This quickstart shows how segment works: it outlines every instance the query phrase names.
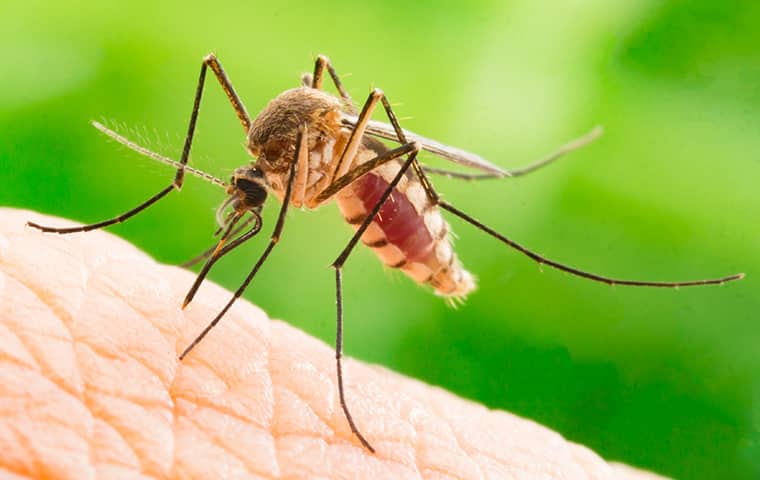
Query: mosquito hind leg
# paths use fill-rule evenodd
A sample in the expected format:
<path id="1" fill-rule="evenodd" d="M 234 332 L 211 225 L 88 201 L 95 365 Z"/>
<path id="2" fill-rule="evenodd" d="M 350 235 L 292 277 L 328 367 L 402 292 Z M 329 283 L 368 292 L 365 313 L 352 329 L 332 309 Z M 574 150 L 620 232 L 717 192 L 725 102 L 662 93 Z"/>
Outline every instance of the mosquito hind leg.
<path id="1" fill-rule="evenodd" d="M 554 162 L 569 153 L 579 149 L 591 143 L 601 135 L 603 130 L 600 126 L 596 126 L 589 132 L 582 136 L 572 140 L 544 157 L 520 168 L 506 170 L 507 175 L 492 173 L 470 173 L 453 171 L 424 166 L 422 168 L 425 173 L 445 176 L 451 178 L 471 181 L 475 180 L 498 179 L 508 177 L 518 177 L 526 175 L 542 168 Z"/>
<path id="2" fill-rule="evenodd" d="M 554 261 L 535 252 L 502 235 L 446 201 L 442 200 L 416 159 L 413 159 L 411 166 L 424 188 L 428 197 L 432 203 L 460 218 L 538 263 L 573 275 L 609 285 L 620 285 L 649 287 L 672 288 L 720 284 L 744 278 L 744 274 L 740 273 L 722 277 L 688 281 L 649 281 L 620 279 L 596 274 Z M 585 145 L 602 133 L 598 126 L 586 135 L 570 142 L 552 154 L 523 169 L 523 174 L 527 173 L 550 163 L 566 153 Z M 382 102 L 390 121 L 401 143 L 406 143 L 406 139 L 387 97 L 383 96 Z"/>
<path id="3" fill-rule="evenodd" d="M 744 278 L 744 273 L 735 274 L 717 278 L 683 281 L 661 281 L 633 280 L 614 278 L 593 273 L 551 260 L 527 248 L 503 235 L 445 201 L 438 198 L 437 203 L 441 208 L 449 212 L 526 256 L 541 265 L 547 265 L 555 269 L 590 280 L 611 285 L 621 285 L 647 287 L 674 288 L 707 285 L 717 285 Z"/>

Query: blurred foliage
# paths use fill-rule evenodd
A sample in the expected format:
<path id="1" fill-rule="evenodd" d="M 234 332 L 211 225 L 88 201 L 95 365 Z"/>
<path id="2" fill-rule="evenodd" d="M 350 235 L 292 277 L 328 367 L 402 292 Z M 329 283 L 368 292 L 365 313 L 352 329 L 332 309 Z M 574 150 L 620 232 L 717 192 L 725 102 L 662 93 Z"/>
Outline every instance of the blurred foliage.
<path id="1" fill-rule="evenodd" d="M 346 269 L 347 353 L 442 386 L 494 408 L 507 409 L 547 425 L 607 457 L 683 478 L 759 478 L 760 466 L 760 330 L 757 321 L 760 268 L 760 3 L 711 1 L 615 2 L 602 1 L 350 2 L 59 2 L 28 0 L 0 5 L 0 49 L 4 63 L 0 84 L 0 202 L 89 222 L 126 210 L 165 185 L 174 173 L 100 136 L 87 121 L 102 118 L 123 133 L 165 154 L 179 155 L 202 55 L 216 52 L 252 113 L 281 91 L 295 85 L 318 52 L 330 55 L 354 98 L 362 99 L 372 84 L 384 88 L 407 128 L 476 152 L 504 166 L 521 166 L 600 122 L 608 132 L 600 141 L 549 169 L 519 180 L 474 184 L 439 178 L 435 183 L 450 201 L 511 237 L 555 259 L 602 273 L 649 279 L 688 279 L 746 271 L 748 279 L 723 287 L 673 290 L 610 288 L 538 266 L 455 219 L 460 257 L 479 278 L 479 290 L 456 310 L 395 272 L 387 272 L 364 247 L 350 259 Z M 315 212 L 291 212 L 282 242 L 245 295 L 269 312 L 331 343 L 334 335 L 334 293 L 330 263 L 351 234 L 332 205 Z M 111 229 L 166 263 L 181 263 L 212 243 L 213 210 L 223 196 L 217 189 L 191 178 L 184 189 L 130 222 Z M 239 125 L 218 86 L 208 83 L 192 163 L 224 178 L 247 158 Z M 234 289 L 266 241 L 260 238 L 216 267 L 210 277 Z M 278 206 L 272 200 L 264 219 L 271 227 Z"/>

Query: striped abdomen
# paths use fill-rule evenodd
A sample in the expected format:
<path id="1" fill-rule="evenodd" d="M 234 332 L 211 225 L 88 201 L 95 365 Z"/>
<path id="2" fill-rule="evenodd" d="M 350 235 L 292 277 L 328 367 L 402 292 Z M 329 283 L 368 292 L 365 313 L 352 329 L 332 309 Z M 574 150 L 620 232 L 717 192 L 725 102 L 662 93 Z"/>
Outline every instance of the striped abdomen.
<path id="1" fill-rule="evenodd" d="M 363 243 L 372 248 L 385 265 L 400 269 L 417 282 L 431 285 L 439 296 L 463 297 L 475 288 L 473 276 L 464 269 L 455 254 L 449 236 L 449 226 L 436 206 L 431 203 L 419 181 L 412 175 L 406 175 L 392 192 L 369 227 L 362 236 Z M 398 162 L 391 162 L 360 178 L 337 195 L 338 206 L 347 222 L 357 229 L 376 204 L 401 166 Z"/>

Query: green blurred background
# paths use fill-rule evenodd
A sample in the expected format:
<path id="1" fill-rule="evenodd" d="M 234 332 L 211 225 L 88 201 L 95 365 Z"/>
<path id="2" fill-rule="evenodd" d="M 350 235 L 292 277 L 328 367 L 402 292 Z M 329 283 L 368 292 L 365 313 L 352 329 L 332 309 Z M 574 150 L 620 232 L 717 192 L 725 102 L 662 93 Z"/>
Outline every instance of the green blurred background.
<path id="1" fill-rule="evenodd" d="M 479 289 L 456 310 L 397 272 L 386 271 L 367 248 L 358 251 L 346 266 L 346 352 L 542 423 L 604 456 L 681 478 L 760 478 L 760 325 L 756 322 L 760 279 L 760 2 L 582 1 L 371 2 L 137 2 L 51 2 L 28 0 L 0 5 L 0 203 L 90 222 L 126 210 L 167 184 L 174 173 L 107 140 L 87 123 L 102 118 L 123 133 L 167 155 L 178 157 L 202 55 L 216 52 L 252 114 L 281 91 L 296 85 L 319 52 L 331 56 L 353 97 L 363 99 L 371 85 L 384 88 L 409 129 L 476 152 L 502 166 L 521 166 L 598 123 L 607 129 L 601 140 L 557 165 L 525 178 L 477 184 L 440 179 L 435 182 L 446 198 L 498 230 L 555 259 L 601 273 L 656 280 L 697 278 L 746 271 L 748 279 L 724 287 L 670 290 L 611 288 L 543 268 L 453 218 L 460 257 L 479 278 Z M 351 235 L 333 205 L 314 212 L 291 212 L 282 243 L 245 295 L 271 313 L 331 343 L 334 335 L 333 273 L 327 267 Z M 184 189 L 129 223 L 110 229 L 171 265 L 187 260 L 212 242 L 213 211 L 223 197 L 218 189 L 191 177 Z M 238 122 L 216 83 L 208 83 L 192 163 L 223 178 L 248 160 Z M 264 235 L 214 269 L 210 277 L 229 288 L 236 287 L 265 243 Z M 268 232 L 278 208 L 273 199 L 265 211 Z"/>

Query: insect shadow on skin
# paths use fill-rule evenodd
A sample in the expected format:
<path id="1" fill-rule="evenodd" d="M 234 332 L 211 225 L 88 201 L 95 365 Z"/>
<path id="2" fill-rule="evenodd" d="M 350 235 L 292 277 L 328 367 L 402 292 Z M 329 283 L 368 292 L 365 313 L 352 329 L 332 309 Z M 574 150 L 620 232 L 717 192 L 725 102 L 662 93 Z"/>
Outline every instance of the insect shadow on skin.
<path id="1" fill-rule="evenodd" d="M 251 270 L 225 306 L 179 356 L 182 360 L 209 333 L 246 289 L 281 238 L 289 205 L 314 209 L 334 199 L 344 218 L 356 231 L 334 262 L 337 313 L 335 353 L 340 405 L 354 435 L 370 452 L 376 451 L 357 426 L 346 401 L 342 365 L 343 330 L 342 268 L 359 241 L 372 248 L 384 264 L 401 270 L 418 283 L 430 285 L 440 297 L 462 300 L 475 286 L 474 278 L 462 265 L 451 246 L 449 226 L 440 213 L 445 210 L 541 264 L 590 280 L 608 284 L 669 288 L 719 284 L 743 278 L 743 273 L 718 278 L 678 282 L 645 281 L 618 279 L 591 273 L 548 259 L 511 240 L 439 197 L 428 177 L 431 173 L 469 181 L 524 176 L 593 141 L 602 133 L 599 127 L 522 169 L 505 170 L 472 153 L 451 147 L 402 129 L 384 92 L 373 88 L 359 112 L 327 57 L 318 55 L 313 74 L 303 74 L 301 86 L 281 93 L 252 120 L 217 58 L 212 53 L 203 59 L 187 133 L 179 162 L 142 147 L 97 122 L 92 123 L 98 130 L 134 151 L 176 168 L 174 181 L 140 205 L 112 219 L 78 227 L 54 228 L 30 222 L 26 225 L 47 232 L 62 234 L 90 231 L 123 222 L 182 187 L 186 172 L 224 188 L 227 197 L 216 212 L 218 242 L 184 266 L 206 261 L 183 301 L 183 309 L 190 303 L 212 266 L 222 257 L 258 234 L 263 226 L 261 211 L 269 192 L 281 199 L 281 207 L 268 243 Z M 229 183 L 187 165 L 194 136 L 206 75 L 209 67 L 226 94 L 247 136 L 247 150 L 257 160 L 235 170 Z M 422 149 L 479 173 L 464 173 L 421 166 L 416 156 Z M 369 118 L 380 103 L 390 123 L 375 122 Z M 340 96 L 327 93 L 321 87 L 327 72 Z M 377 138 L 397 143 L 399 147 L 389 148 Z"/>

